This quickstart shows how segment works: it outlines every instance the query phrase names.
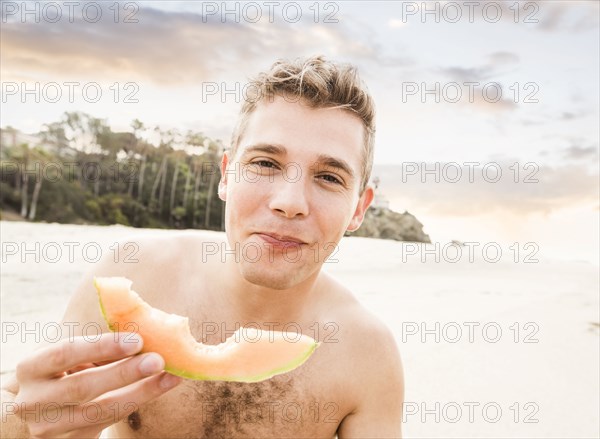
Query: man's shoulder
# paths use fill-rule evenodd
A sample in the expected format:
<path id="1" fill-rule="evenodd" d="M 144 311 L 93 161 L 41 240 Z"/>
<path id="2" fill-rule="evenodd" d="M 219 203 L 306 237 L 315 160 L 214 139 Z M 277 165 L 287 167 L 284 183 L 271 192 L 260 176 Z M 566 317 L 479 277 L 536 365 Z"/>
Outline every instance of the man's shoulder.
<path id="1" fill-rule="evenodd" d="M 117 276 L 126 277 L 133 281 L 132 287 L 144 300 L 158 307 L 164 304 L 167 297 L 173 298 L 173 286 L 177 285 L 191 271 L 198 272 L 202 266 L 202 253 L 205 247 L 224 241 L 224 233 L 187 230 L 185 231 L 160 231 L 134 235 L 121 239 L 109 254 L 85 273 L 70 300 L 64 318 L 70 320 L 96 321 L 104 327 L 104 320 L 99 310 L 97 294 L 93 285 L 93 277 L 110 277 Z M 165 295 L 163 291 L 169 291 L 170 295 Z"/>
<path id="2" fill-rule="evenodd" d="M 224 232 L 217 232 L 201 230 L 171 230 L 158 233 L 145 233 L 126 238 L 118 242 L 119 246 L 134 248 L 140 257 L 148 258 L 148 264 L 151 258 L 161 258 L 170 257 L 175 254 L 181 256 L 182 252 L 195 251 L 193 252 L 208 251 L 214 246 L 220 247 L 227 241 Z"/>
<path id="3" fill-rule="evenodd" d="M 361 350 L 361 358 L 367 363 L 372 361 L 377 362 L 377 358 L 389 358 L 389 354 L 398 350 L 398 347 L 394 336 L 389 327 L 380 319 L 360 304 L 357 304 L 344 320 L 345 324 L 348 328 L 348 334 L 355 340 L 352 344 L 353 348 Z"/>
<path id="4" fill-rule="evenodd" d="M 356 295 L 344 286 L 337 286 L 336 291 L 338 306 L 335 316 L 337 335 L 337 357 L 344 365 L 344 375 L 349 379 L 347 391 L 351 393 L 351 399 L 356 401 L 356 411 L 364 403 L 371 400 L 374 389 L 378 389 L 376 393 L 384 392 L 386 388 L 393 389 L 398 396 L 402 393 L 403 383 L 403 374 L 399 348 L 394 335 L 387 324 L 365 307 Z"/>
<path id="5" fill-rule="evenodd" d="M 335 310 L 334 319 L 338 323 L 340 334 L 348 338 L 351 343 L 346 344 L 354 349 L 364 349 L 380 355 L 387 353 L 392 349 L 397 349 L 397 344 L 394 336 L 389 327 L 377 316 L 365 307 L 357 296 L 346 287 L 342 285 L 334 279 L 330 278 L 334 298 L 332 301 Z"/>
<path id="6" fill-rule="evenodd" d="M 168 278 L 175 274 L 184 272 L 188 265 L 201 266 L 214 247 L 219 247 L 226 242 L 225 235 L 220 232 L 214 232 L 199 230 L 185 230 L 143 234 L 119 241 L 119 254 L 124 256 L 118 259 L 104 261 L 97 269 L 104 271 L 109 270 L 120 276 L 130 277 L 134 282 L 154 283 L 156 277 Z"/>

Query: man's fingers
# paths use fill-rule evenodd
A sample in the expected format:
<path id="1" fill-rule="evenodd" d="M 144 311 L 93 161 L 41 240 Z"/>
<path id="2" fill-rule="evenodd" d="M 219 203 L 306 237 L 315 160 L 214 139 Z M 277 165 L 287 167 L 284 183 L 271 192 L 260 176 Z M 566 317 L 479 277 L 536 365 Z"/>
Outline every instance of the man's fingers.
<path id="1" fill-rule="evenodd" d="M 117 360 L 111 360 L 95 362 L 88 363 L 79 365 L 66 371 L 67 375 L 82 371 L 89 368 L 101 366 L 107 364 L 114 363 L 112 362 L 120 361 L 120 359 L 115 359 Z"/>
<path id="2" fill-rule="evenodd" d="M 182 378 L 162 371 L 161 373 L 145 379 L 136 382 L 125 387 L 112 392 L 108 392 L 89 404 L 99 404 L 103 407 L 109 408 L 117 417 L 107 418 L 107 420 L 112 420 L 113 423 L 123 419 L 133 412 L 139 409 L 140 406 L 169 391 L 180 384 L 183 380 Z"/>
<path id="3" fill-rule="evenodd" d="M 161 356 L 155 353 L 149 353 L 103 366 L 90 368 L 74 374 L 65 376 L 53 382 L 54 393 L 62 395 L 63 401 L 75 403 L 83 403 L 91 401 L 108 392 L 125 387 L 137 381 L 160 372 L 164 369 L 165 364 Z"/>
<path id="4" fill-rule="evenodd" d="M 112 361 L 132 355 L 140 351 L 142 347 L 142 341 L 140 335 L 129 333 L 107 333 L 101 335 L 98 339 L 93 341 L 83 337 L 76 337 L 72 339 L 65 339 L 55 344 L 36 351 L 27 359 L 18 364 L 16 372 L 19 382 L 29 379 L 55 377 L 82 364 L 107 361 Z"/>

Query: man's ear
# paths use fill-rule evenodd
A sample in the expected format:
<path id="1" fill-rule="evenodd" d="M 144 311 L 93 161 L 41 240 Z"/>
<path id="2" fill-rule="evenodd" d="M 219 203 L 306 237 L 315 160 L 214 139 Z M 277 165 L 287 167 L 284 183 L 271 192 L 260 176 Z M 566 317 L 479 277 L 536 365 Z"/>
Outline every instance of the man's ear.
<path id="1" fill-rule="evenodd" d="M 218 196 L 222 201 L 226 201 L 227 189 L 227 174 L 226 170 L 228 165 L 229 160 L 228 151 L 224 151 L 221 161 L 220 169 L 221 173 L 221 177 L 218 186 Z"/>
<path id="2" fill-rule="evenodd" d="M 364 216 L 374 197 L 374 192 L 371 186 L 367 186 L 367 187 L 359 199 L 356 209 L 348 226 L 346 231 L 352 232 L 358 229 L 363 222 Z"/>

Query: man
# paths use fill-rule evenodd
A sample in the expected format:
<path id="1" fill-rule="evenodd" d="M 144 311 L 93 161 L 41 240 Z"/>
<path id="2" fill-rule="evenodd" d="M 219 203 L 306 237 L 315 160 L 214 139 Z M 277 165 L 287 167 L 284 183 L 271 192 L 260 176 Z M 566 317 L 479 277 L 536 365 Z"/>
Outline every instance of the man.
<path id="1" fill-rule="evenodd" d="M 230 149 L 223 154 L 219 195 L 226 203 L 225 217 L 227 242 L 215 242 L 214 236 L 199 232 L 177 233 L 170 237 L 140 239 L 136 265 L 104 260 L 84 279 L 69 303 L 63 322 L 98 323 L 107 332 L 92 284 L 92 276 L 125 276 L 133 280 L 133 286 L 151 306 L 189 317 L 193 336 L 208 344 L 219 344 L 239 326 L 258 323 L 265 330 L 279 330 L 291 324 L 322 342 L 313 356 L 298 369 L 259 383 L 195 382 L 162 373 L 164 362 L 156 352 L 133 356 L 142 344 L 120 344 L 108 333 L 94 344 L 81 337 L 43 348 L 18 364 L 16 378 L 4 388 L 14 400 L 15 413 L 3 419 L 3 437 L 26 437 L 28 428 L 33 437 L 98 437 L 104 428 L 108 437 L 170 438 L 265 437 L 399 437 L 403 396 L 402 368 L 395 340 L 387 328 L 365 310 L 347 289 L 320 269 L 346 231 L 358 229 L 374 194 L 367 184 L 371 169 L 374 139 L 374 110 L 372 100 L 354 70 L 317 57 L 293 62 L 277 62 L 247 87 L 255 93 L 244 102 Z M 36 408 L 45 408 L 44 416 L 36 416 Z M 216 255 L 207 248 L 223 250 Z"/>

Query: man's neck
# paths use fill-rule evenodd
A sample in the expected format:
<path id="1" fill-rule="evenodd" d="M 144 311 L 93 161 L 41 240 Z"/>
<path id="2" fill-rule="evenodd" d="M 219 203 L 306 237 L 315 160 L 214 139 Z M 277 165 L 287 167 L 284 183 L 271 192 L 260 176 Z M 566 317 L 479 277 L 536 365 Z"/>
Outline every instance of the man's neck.
<path id="1" fill-rule="evenodd" d="M 251 283 L 244 278 L 235 262 L 229 263 L 217 282 L 220 286 L 217 300 L 230 311 L 241 324 L 252 322 L 260 323 L 269 322 L 287 323 L 293 321 L 301 321 L 307 314 L 307 310 L 315 310 L 315 304 L 319 296 L 321 275 L 319 270 L 302 282 L 288 289 L 275 289 Z"/>

